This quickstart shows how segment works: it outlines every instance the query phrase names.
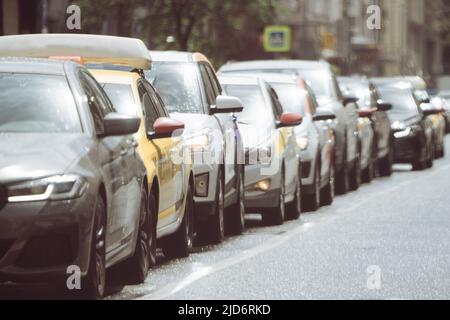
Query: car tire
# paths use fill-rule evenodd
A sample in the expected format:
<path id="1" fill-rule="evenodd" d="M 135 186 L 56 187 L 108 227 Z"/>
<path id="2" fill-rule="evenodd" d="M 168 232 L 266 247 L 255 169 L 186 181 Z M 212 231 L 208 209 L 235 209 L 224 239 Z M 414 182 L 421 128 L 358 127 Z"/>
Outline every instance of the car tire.
<path id="1" fill-rule="evenodd" d="M 427 161 L 427 152 L 426 147 L 423 146 L 421 151 L 421 155 L 419 155 L 419 158 L 413 162 L 412 163 L 413 171 L 422 171 L 426 169 Z"/>
<path id="2" fill-rule="evenodd" d="M 141 198 L 141 208 L 139 225 L 138 234 L 133 256 L 132 256 L 114 269 L 117 269 L 117 273 L 127 278 L 126 281 L 130 284 L 136 285 L 141 284 L 145 281 L 150 267 L 150 255 L 151 241 L 153 234 L 152 220 L 150 215 L 146 191 L 142 191 Z"/>
<path id="3" fill-rule="evenodd" d="M 239 166 L 238 175 L 237 174 L 238 179 L 237 184 L 237 202 L 230 207 L 227 211 L 226 218 L 227 216 L 227 224 L 229 227 L 230 233 L 234 235 L 238 235 L 243 233 L 245 229 L 245 178 L 244 173 L 245 175 L 245 170 L 244 166 Z"/>
<path id="4" fill-rule="evenodd" d="M 320 170 L 320 166 L 317 162 L 315 165 L 314 181 L 313 188 L 313 193 L 311 194 L 305 194 L 304 193 L 302 201 L 303 200 L 302 206 L 305 212 L 312 212 L 317 211 L 320 207 L 321 200 L 320 199 L 321 191 L 320 193 L 321 175 Z"/>
<path id="5" fill-rule="evenodd" d="M 369 183 L 374 179 L 375 175 L 376 167 L 375 169 L 376 163 L 375 159 L 376 153 L 376 151 L 374 147 L 372 149 L 372 155 L 369 160 L 369 163 L 366 169 L 363 170 L 361 174 L 361 178 L 362 182 L 367 183 Z"/>
<path id="6" fill-rule="evenodd" d="M 94 215 L 94 219 L 91 249 L 89 266 L 87 275 L 82 280 L 82 286 L 81 288 L 83 296 L 90 299 L 100 299 L 105 295 L 106 283 L 106 206 L 103 197 L 99 195 L 96 201 Z"/>
<path id="7" fill-rule="evenodd" d="M 435 159 L 435 146 L 433 142 L 430 146 L 428 153 L 428 156 L 426 162 L 426 168 L 428 169 L 433 167 L 434 157 Z"/>
<path id="8" fill-rule="evenodd" d="M 320 196 L 321 202 L 321 206 L 329 206 L 333 203 L 335 195 L 334 181 L 335 177 L 334 176 L 334 166 L 333 163 L 330 167 L 330 171 L 329 178 L 327 185 L 321 190 L 321 198 Z"/>
<path id="9" fill-rule="evenodd" d="M 335 191 L 337 195 L 342 195 L 346 194 L 349 190 L 349 175 L 347 163 L 347 158 L 348 157 L 344 156 L 342 167 L 340 170 L 336 170 L 336 161 L 335 164 Z M 345 149 L 345 155 L 347 154 L 346 147 Z"/>
<path id="10" fill-rule="evenodd" d="M 266 210 L 262 213 L 262 221 L 264 225 L 269 226 L 274 226 L 283 224 L 285 220 L 286 207 L 285 200 L 285 174 L 283 169 L 280 178 L 280 189 L 279 196 L 278 207 L 272 209 Z"/>
<path id="11" fill-rule="evenodd" d="M 301 173 L 301 169 L 299 169 L 296 179 L 296 189 L 294 201 L 293 201 L 287 205 L 286 210 L 286 218 L 289 220 L 298 220 L 300 217 L 302 209 L 301 199 L 302 197 L 302 190 Z"/>
<path id="12" fill-rule="evenodd" d="M 389 177 L 392 175 L 393 171 L 393 148 L 391 147 L 387 155 L 383 158 L 379 160 L 378 165 L 378 171 L 380 176 L 383 177 Z"/>
<path id="13" fill-rule="evenodd" d="M 182 222 L 176 233 L 168 237 L 162 241 L 162 247 L 165 257 L 170 259 L 175 258 L 183 258 L 188 256 L 191 250 L 193 245 L 194 227 L 194 211 L 193 198 L 191 186 L 189 185 L 187 192 L 186 197 L 185 209 L 183 217 Z"/>
<path id="14" fill-rule="evenodd" d="M 202 233 L 208 243 L 213 244 L 218 244 L 224 241 L 225 233 L 224 210 L 224 182 L 223 171 L 221 167 L 218 173 L 218 177 L 216 191 L 215 209 L 213 215 L 209 217 L 207 221 L 202 226 Z"/>

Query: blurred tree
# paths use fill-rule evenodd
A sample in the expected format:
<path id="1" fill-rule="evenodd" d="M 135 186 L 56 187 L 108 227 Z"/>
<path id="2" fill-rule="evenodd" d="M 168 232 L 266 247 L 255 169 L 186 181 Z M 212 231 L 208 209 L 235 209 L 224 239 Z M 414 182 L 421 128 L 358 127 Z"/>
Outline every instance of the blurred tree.
<path id="1" fill-rule="evenodd" d="M 200 51 L 205 53 L 218 63 L 222 63 L 228 60 L 238 58 L 240 54 L 260 50 L 259 36 L 265 25 L 273 22 L 275 15 L 275 4 L 278 0 L 176 0 L 79 0 L 75 3 L 82 8 L 82 31 L 88 33 L 104 33 L 125 36 L 133 36 L 142 38 L 151 49 L 167 50 Z M 138 10 L 146 14 L 136 14 Z"/>

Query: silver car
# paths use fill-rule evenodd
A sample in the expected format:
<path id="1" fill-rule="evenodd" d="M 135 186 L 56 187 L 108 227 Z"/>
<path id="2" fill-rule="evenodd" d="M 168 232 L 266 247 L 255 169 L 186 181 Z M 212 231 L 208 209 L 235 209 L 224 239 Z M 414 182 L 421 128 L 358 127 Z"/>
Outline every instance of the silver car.
<path id="1" fill-rule="evenodd" d="M 235 121 L 234 112 L 242 111 L 242 102 L 237 98 L 223 95 L 221 87 L 216 77 L 214 69 L 206 57 L 199 53 L 151 51 L 153 66 L 151 71 L 146 75 L 161 95 L 172 117 L 185 123 L 185 130 L 183 136 L 192 153 L 193 166 L 195 177 L 195 216 L 198 235 L 209 242 L 218 243 L 224 239 L 225 231 L 225 223 L 232 233 L 239 234 L 245 229 L 244 186 L 244 172 L 243 149 L 238 127 Z"/>
<path id="2" fill-rule="evenodd" d="M 347 192 L 348 188 L 354 190 L 359 188 L 360 166 L 360 151 L 358 147 L 358 136 L 359 134 L 357 126 L 358 117 L 356 109 L 354 96 L 347 97 L 343 96 L 337 84 L 336 78 L 329 63 L 322 61 L 280 60 L 262 60 L 225 64 L 219 71 L 224 74 L 248 72 L 251 73 L 259 73 L 263 72 L 274 73 L 294 74 L 299 75 L 309 83 L 313 90 L 321 107 L 325 108 L 334 112 L 336 116 L 335 133 L 335 178 L 336 191 L 340 194 Z"/>
<path id="3" fill-rule="evenodd" d="M 302 115 L 303 121 L 301 125 L 294 128 L 295 138 L 300 152 L 299 156 L 302 164 L 302 211 L 317 211 L 321 205 L 329 205 L 333 202 L 334 196 L 334 130 L 327 121 L 337 118 L 334 113 L 324 108 L 320 108 L 314 94 L 308 84 L 301 78 L 297 76 L 291 75 L 264 73 L 259 74 L 242 74 L 242 76 L 249 76 L 262 78 L 270 84 L 276 92 L 283 107 L 286 111 L 298 113 Z"/>
<path id="4" fill-rule="evenodd" d="M 246 211 L 262 213 L 264 223 L 270 225 L 278 225 L 283 223 L 286 217 L 293 219 L 299 218 L 301 207 L 301 168 L 298 149 L 292 128 L 301 124 L 302 118 L 299 113 L 288 113 L 281 105 L 274 89 L 262 79 L 245 77 L 221 77 L 220 81 L 226 92 L 241 99 L 244 105 L 244 111 L 237 115 L 239 127 L 242 133 L 246 155 L 245 182 L 246 191 L 245 196 Z"/>

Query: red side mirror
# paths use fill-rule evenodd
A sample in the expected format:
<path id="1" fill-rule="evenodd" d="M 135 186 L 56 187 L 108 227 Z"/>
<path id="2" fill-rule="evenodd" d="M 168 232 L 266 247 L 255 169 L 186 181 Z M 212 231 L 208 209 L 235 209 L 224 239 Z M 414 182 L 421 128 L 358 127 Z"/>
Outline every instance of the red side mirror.
<path id="1" fill-rule="evenodd" d="M 277 125 L 278 128 L 285 127 L 292 127 L 297 126 L 301 124 L 303 120 L 303 118 L 300 114 L 296 113 L 283 113 L 281 116 L 279 121 Z"/>
<path id="2" fill-rule="evenodd" d="M 379 109 L 375 108 L 372 108 L 370 109 L 362 109 L 358 110 L 358 116 L 362 118 L 371 118 L 374 113 Z"/>
<path id="3" fill-rule="evenodd" d="M 182 130 L 186 127 L 184 123 L 174 119 L 162 117 L 157 119 L 154 124 L 154 132 L 150 133 L 149 134 L 152 139 L 166 138 L 171 137 L 174 132 L 178 130 Z"/>

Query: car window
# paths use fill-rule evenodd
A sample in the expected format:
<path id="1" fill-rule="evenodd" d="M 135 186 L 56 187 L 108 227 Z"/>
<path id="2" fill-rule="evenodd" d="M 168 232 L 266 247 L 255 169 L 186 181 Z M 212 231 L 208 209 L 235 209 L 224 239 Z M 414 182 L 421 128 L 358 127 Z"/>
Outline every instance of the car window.
<path id="1" fill-rule="evenodd" d="M 275 118 L 278 120 L 283 113 L 283 108 L 280 102 L 279 101 L 277 94 L 273 88 L 271 86 L 267 85 L 268 90 L 273 108 Z"/>
<path id="2" fill-rule="evenodd" d="M 114 112 L 116 111 L 108 97 L 100 85 L 93 77 L 93 76 L 86 72 L 82 71 L 82 73 L 84 76 L 86 80 L 92 88 L 98 102 L 99 107 L 101 107 L 103 111 L 103 114 L 106 115 L 109 113 Z"/>
<path id="3" fill-rule="evenodd" d="M 311 87 L 306 84 L 305 88 L 307 93 L 307 98 L 310 104 L 311 111 L 310 109 L 310 111 L 312 115 L 315 115 L 317 111 L 318 105 L 316 98 L 311 88 Z"/>
<path id="4" fill-rule="evenodd" d="M 208 105 L 210 106 L 215 105 L 216 96 L 214 90 L 212 86 L 211 81 L 209 76 L 205 65 L 204 64 L 200 64 L 200 70 L 202 81 L 206 96 Z"/>
<path id="5" fill-rule="evenodd" d="M 283 112 L 289 112 L 300 113 L 303 117 L 306 112 L 306 106 L 309 101 L 307 101 L 307 92 L 299 88 L 297 84 L 293 83 L 271 83 L 272 88 L 274 89 L 278 97 L 278 101 L 281 103 Z M 308 110 L 309 113 L 309 107 Z"/>
<path id="6" fill-rule="evenodd" d="M 209 76 L 214 92 L 215 97 L 216 97 L 222 94 L 222 88 L 218 79 L 217 78 L 216 74 L 212 68 L 208 63 L 204 63 L 204 65 Z"/>
<path id="7" fill-rule="evenodd" d="M 158 111 L 157 110 L 150 96 L 143 83 L 139 81 L 138 86 L 139 95 L 143 110 L 144 114 L 145 123 L 146 129 L 147 132 L 151 132 L 154 131 L 154 123 L 159 117 Z"/>
<path id="8" fill-rule="evenodd" d="M 82 128 L 76 104 L 69 86 L 65 77 L 61 76 L 36 74 L 22 74 L 0 73 L 0 133 L 5 132 L 64 133 L 82 132 Z"/>
<path id="9" fill-rule="evenodd" d="M 152 101 L 152 102 L 156 109 L 158 113 L 159 117 L 167 117 L 169 116 L 167 111 L 163 103 L 159 97 L 153 86 L 146 81 L 143 81 L 144 86 L 148 92 Z"/>
<path id="10" fill-rule="evenodd" d="M 89 109 L 92 116 L 94 122 L 94 126 L 97 134 L 102 134 L 104 131 L 104 125 L 103 120 L 106 114 L 105 109 L 100 106 L 98 98 L 93 88 L 92 87 L 90 82 L 84 72 L 80 72 L 80 80 L 83 90 L 87 97 Z"/>

